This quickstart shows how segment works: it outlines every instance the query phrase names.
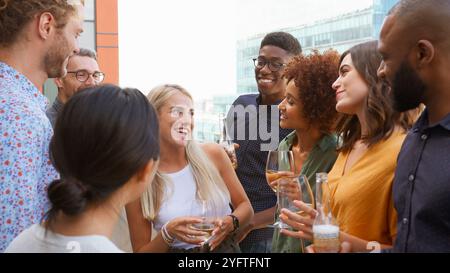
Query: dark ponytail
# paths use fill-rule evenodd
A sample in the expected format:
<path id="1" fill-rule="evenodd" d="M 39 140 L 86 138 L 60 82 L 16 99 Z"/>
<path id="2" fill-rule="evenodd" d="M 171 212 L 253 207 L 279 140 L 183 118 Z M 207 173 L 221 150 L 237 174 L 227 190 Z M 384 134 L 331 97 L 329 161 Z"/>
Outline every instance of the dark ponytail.
<path id="1" fill-rule="evenodd" d="M 51 183 L 48 189 L 48 196 L 51 203 L 54 208 L 58 208 L 60 210 L 66 215 L 72 216 L 80 214 L 85 208 L 88 202 L 87 189 L 82 183 L 77 181 L 73 179 L 65 179 L 61 180 L 56 180 Z"/>
<path id="2" fill-rule="evenodd" d="M 57 213 L 61 212 L 68 216 L 75 216 L 81 214 L 89 205 L 99 203 L 109 197 L 152 160 L 157 160 L 159 156 L 159 126 L 156 112 L 142 93 L 136 89 L 122 89 L 113 85 L 106 85 L 87 89 L 79 92 L 72 97 L 63 108 L 57 119 L 54 134 L 50 144 L 50 152 L 52 162 L 62 178 L 51 183 L 48 189 L 48 196 L 51 203 L 51 208 L 47 214 L 47 220 L 50 225 Z"/>

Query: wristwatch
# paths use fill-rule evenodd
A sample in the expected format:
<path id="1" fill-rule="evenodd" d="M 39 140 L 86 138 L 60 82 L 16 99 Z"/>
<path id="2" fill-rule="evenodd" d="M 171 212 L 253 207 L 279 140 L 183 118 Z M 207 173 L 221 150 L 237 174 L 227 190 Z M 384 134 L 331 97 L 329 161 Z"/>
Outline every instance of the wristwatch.
<path id="1" fill-rule="evenodd" d="M 230 216 L 232 218 L 233 222 L 233 224 L 234 228 L 232 232 L 234 232 L 238 229 L 240 224 L 239 221 L 239 220 L 235 215 L 231 214 L 227 216 Z"/>

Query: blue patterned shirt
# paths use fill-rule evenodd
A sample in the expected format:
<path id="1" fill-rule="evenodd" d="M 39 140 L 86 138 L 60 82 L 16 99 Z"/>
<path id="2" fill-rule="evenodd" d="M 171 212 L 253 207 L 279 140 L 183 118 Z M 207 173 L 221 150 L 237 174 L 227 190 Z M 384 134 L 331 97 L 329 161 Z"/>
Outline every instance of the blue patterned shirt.
<path id="1" fill-rule="evenodd" d="M 49 160 L 49 145 L 53 132 L 52 126 L 46 116 L 45 111 L 48 101 L 32 83 L 23 75 L 4 63 L 0 62 L 0 252 L 4 251 L 10 242 L 24 230 L 32 225 L 40 222 L 45 212 L 49 207 L 46 190 L 50 182 L 60 177 Z"/>

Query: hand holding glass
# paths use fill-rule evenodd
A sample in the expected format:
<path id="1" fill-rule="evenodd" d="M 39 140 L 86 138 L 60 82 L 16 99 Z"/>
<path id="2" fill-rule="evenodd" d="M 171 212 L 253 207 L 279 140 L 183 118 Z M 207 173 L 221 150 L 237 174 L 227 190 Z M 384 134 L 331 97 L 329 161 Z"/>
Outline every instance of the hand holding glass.
<path id="1" fill-rule="evenodd" d="M 294 204 L 294 201 L 302 201 L 306 205 L 314 209 L 314 196 L 308 180 L 305 175 L 301 175 L 293 179 L 289 180 L 289 183 L 280 184 L 278 193 L 279 197 L 279 203 L 280 209 L 287 209 L 298 214 L 303 217 L 308 217 L 303 210 L 299 210 Z M 286 229 L 291 229 L 290 226 L 281 221 L 280 227 Z M 302 239 L 300 242 L 301 252 L 304 253 L 304 242 Z"/>
<path id="2" fill-rule="evenodd" d="M 210 239 L 220 217 L 217 212 L 213 207 L 211 203 L 205 200 L 193 200 L 191 207 L 191 216 L 199 216 L 203 220 L 199 223 L 191 224 L 191 228 L 195 230 L 204 232 L 206 234 L 202 237 L 203 241 L 203 244 L 207 243 Z"/>
<path id="3" fill-rule="evenodd" d="M 266 178 L 268 184 L 274 192 L 278 193 L 280 184 L 288 184 L 295 179 L 295 168 L 294 159 L 292 151 L 269 151 L 266 166 Z M 280 206 L 280 197 L 277 193 L 277 216 L 279 214 Z M 272 225 L 269 226 L 276 227 L 281 227 L 281 221 L 277 221 Z"/>

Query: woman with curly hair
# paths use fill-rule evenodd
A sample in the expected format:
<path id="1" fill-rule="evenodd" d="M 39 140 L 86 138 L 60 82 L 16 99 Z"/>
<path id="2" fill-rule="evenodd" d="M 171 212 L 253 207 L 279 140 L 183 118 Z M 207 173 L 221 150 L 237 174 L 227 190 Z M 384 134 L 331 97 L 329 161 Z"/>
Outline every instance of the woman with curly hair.
<path id="1" fill-rule="evenodd" d="M 397 157 L 405 137 L 406 132 L 411 126 L 411 114 L 401 114 L 393 110 L 388 87 L 377 78 L 377 70 L 381 62 L 381 58 L 377 51 L 377 41 L 371 41 L 353 47 L 341 55 L 339 70 L 339 77 L 332 86 L 336 92 L 337 103 L 336 107 L 337 111 L 344 114 L 337 123 L 337 132 L 342 139 L 337 160 L 328 176 L 330 191 L 330 201 L 331 211 L 339 224 L 341 241 L 350 243 L 352 251 L 361 252 L 372 250 L 370 242 L 377 242 L 381 248 L 387 248 L 392 245 L 396 235 L 397 216 L 393 205 L 392 194 L 392 185 L 397 162 Z M 309 213 L 309 217 L 302 217 L 283 210 L 280 218 L 298 231 L 292 231 L 282 230 L 283 234 L 308 240 L 313 238 L 312 227 L 316 211 L 299 202 L 297 206 Z"/>
<path id="2" fill-rule="evenodd" d="M 288 82 L 284 100 L 279 104 L 280 116 L 280 126 L 285 129 L 293 129 L 295 130 L 280 143 L 278 150 L 283 151 L 289 150 L 293 152 L 296 172 L 305 175 L 308 179 L 314 192 L 315 173 L 328 172 L 332 168 L 337 156 L 337 139 L 333 133 L 334 126 L 337 116 L 335 108 L 336 100 L 335 93 L 331 86 L 338 74 L 337 70 L 339 59 L 338 52 L 329 50 L 322 54 L 316 51 L 307 56 L 296 56 L 287 66 L 284 75 Z M 272 242 L 272 253 L 298 253 L 302 249 L 300 240 L 288 237 L 275 230 Z"/>

